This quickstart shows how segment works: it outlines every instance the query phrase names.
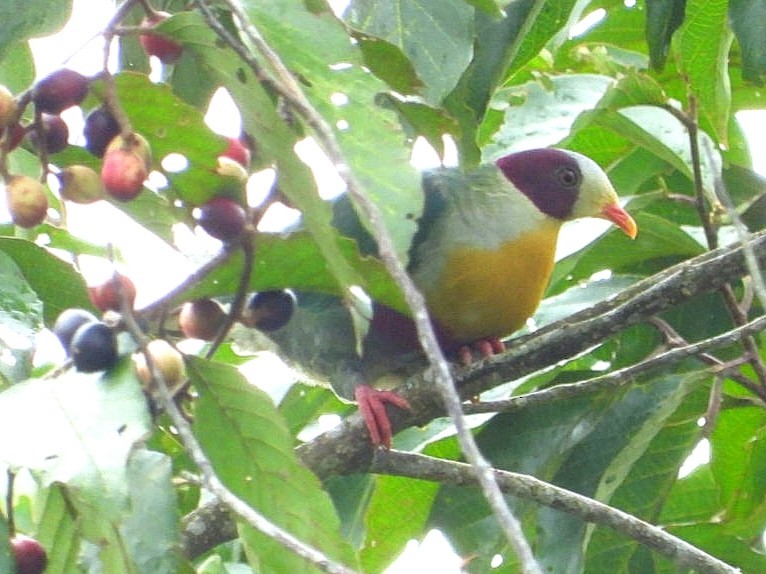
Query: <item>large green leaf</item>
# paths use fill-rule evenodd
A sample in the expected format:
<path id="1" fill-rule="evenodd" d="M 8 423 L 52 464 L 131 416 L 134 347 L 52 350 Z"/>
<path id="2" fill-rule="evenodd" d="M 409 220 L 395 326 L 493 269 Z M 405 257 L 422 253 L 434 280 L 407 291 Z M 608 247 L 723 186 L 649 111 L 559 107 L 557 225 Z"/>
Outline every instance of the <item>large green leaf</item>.
<path id="1" fill-rule="evenodd" d="M 438 104 L 453 89 L 472 58 L 474 11 L 462 0 L 398 0 L 394 2 L 374 0 L 354 0 L 343 16 L 353 27 L 369 35 L 383 39 L 400 48 L 410 60 L 423 84 L 422 95 L 430 104 Z"/>
<path id="2" fill-rule="evenodd" d="M 44 304 L 43 315 L 46 324 L 51 325 L 60 312 L 68 308 L 76 307 L 90 309 L 91 305 L 83 278 L 72 266 L 49 252 L 44 248 L 26 240 L 20 239 L 0 237 L 0 251 L 12 259 L 28 284 Z"/>
<path id="3" fill-rule="evenodd" d="M 762 84 L 762 76 L 766 73 L 766 39 L 762 33 L 764 22 L 766 22 L 766 6 L 761 0 L 731 0 L 729 10 L 732 28 L 738 40 L 742 58 L 742 74 L 745 79 Z"/>
<path id="4" fill-rule="evenodd" d="M 729 50 L 733 36 L 728 26 L 728 0 L 690 0 L 686 8 L 686 18 L 677 36 L 677 50 L 679 54 L 679 70 L 685 77 L 692 92 L 696 96 L 701 114 L 709 122 L 716 140 L 726 144 L 728 137 L 728 123 L 730 118 L 731 95 L 728 71 Z"/>
<path id="5" fill-rule="evenodd" d="M 40 516 L 40 529 L 37 535 L 38 539 L 46 550 L 48 558 L 46 574 L 66 574 L 76 571 L 80 546 L 79 535 L 79 529 L 76 522 L 76 518 L 66 500 L 66 488 L 61 484 L 54 484 L 45 493 L 45 497 Z M 4 571 L 0 567 L 0 572 Z"/>
<path id="6" fill-rule="evenodd" d="M 194 359 L 189 366 L 190 379 L 200 394 L 195 411 L 195 432 L 222 481 L 237 495 L 266 517 L 303 541 L 321 550 L 334 560 L 349 563 L 353 560 L 350 550 L 340 537 L 339 522 L 328 496 L 322 489 L 317 478 L 298 462 L 293 451 L 293 438 L 287 431 L 287 426 L 269 397 L 249 382 L 231 366 Z M 242 524 L 241 531 L 251 563 L 260 572 L 319 572 L 315 568 L 270 538 Z"/>
<path id="7" fill-rule="evenodd" d="M 684 21 L 684 13 L 687 0 L 654 0 L 646 3 L 646 36 L 652 67 L 658 70 L 662 69 L 666 62 L 673 34 Z"/>
<path id="8" fill-rule="evenodd" d="M 0 60 L 4 57 L 9 48 L 17 43 L 22 43 L 30 38 L 48 35 L 53 33 L 63 27 L 70 17 L 72 9 L 72 0 L 5 0 L 0 8 Z"/>

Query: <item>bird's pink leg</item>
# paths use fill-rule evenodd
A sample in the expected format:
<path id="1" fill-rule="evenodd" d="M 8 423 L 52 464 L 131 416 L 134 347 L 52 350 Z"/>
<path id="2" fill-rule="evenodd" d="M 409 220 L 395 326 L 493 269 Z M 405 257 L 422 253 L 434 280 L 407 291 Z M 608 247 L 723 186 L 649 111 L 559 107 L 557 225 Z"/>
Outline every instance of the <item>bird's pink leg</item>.
<path id="1" fill-rule="evenodd" d="M 386 403 L 404 409 L 411 410 L 409 403 L 402 397 L 392 391 L 380 390 L 375 389 L 368 385 L 358 385 L 355 389 L 355 399 L 359 405 L 359 409 L 370 434 L 371 442 L 375 445 L 390 449 L 392 442 L 392 427 L 385 408 Z"/>

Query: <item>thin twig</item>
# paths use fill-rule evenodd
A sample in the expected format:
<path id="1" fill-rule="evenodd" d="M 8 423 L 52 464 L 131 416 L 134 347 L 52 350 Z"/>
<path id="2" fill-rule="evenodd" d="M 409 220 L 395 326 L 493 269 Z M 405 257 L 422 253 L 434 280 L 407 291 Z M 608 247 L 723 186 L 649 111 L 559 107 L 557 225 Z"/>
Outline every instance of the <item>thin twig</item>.
<path id="1" fill-rule="evenodd" d="M 367 221 L 379 248 L 379 255 L 389 273 L 402 292 L 413 317 L 419 340 L 431 368 L 432 375 L 447 410 L 457 430 L 458 440 L 467 459 L 472 465 L 484 493 L 502 529 L 520 560 L 526 573 L 541 574 L 541 570 L 523 533 L 520 523 L 512 513 L 495 481 L 491 466 L 478 449 L 462 411 L 461 399 L 457 391 L 447 362 L 438 343 L 423 298 L 407 273 L 404 265 L 397 256 L 395 247 L 378 208 L 363 191 L 362 186 L 348 166 L 332 129 L 306 98 L 294 77 L 261 35 L 238 4 L 232 0 L 223 0 L 237 18 L 248 39 L 277 75 L 273 82 L 287 102 L 307 123 L 314 131 L 320 147 L 337 169 L 340 176 L 347 185 L 347 191 Z"/>
<path id="2" fill-rule="evenodd" d="M 643 520 L 593 499 L 553 485 L 528 475 L 495 469 L 494 475 L 503 492 L 537 502 L 545 506 L 577 516 L 583 520 L 608 527 L 671 559 L 681 569 L 691 568 L 703 574 L 736 574 L 740 571 L 690 544 Z M 451 484 L 459 486 L 475 486 L 476 482 L 473 471 L 470 466 L 464 463 L 436 458 L 420 454 L 398 451 L 380 452 L 373 461 L 372 472 L 436 481 L 442 484 Z"/>
<path id="3" fill-rule="evenodd" d="M 139 345 L 140 350 L 143 354 L 152 379 L 152 383 L 156 391 L 155 396 L 170 418 L 187 453 L 200 471 L 202 483 L 207 490 L 221 501 L 232 512 L 251 526 L 328 574 L 356 574 L 354 570 L 332 560 L 320 551 L 305 543 L 280 527 L 271 522 L 238 497 L 222 483 L 194 434 L 189 424 L 176 404 L 161 372 L 154 363 L 147 349 L 148 340 L 129 311 L 124 318 L 128 330 Z"/>

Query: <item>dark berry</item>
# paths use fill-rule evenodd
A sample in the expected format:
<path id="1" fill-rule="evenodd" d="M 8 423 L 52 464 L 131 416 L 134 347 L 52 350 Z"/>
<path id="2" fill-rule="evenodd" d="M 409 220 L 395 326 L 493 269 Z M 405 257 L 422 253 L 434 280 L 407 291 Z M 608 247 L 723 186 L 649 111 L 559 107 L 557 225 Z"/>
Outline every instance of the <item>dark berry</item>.
<path id="1" fill-rule="evenodd" d="M 102 107 L 94 110 L 86 117 L 84 128 L 84 135 L 86 142 L 85 147 L 89 152 L 98 157 L 103 157 L 106 149 L 109 144 L 120 132 L 120 127 L 116 120 L 106 108 Z"/>
<path id="2" fill-rule="evenodd" d="M 244 231 L 246 223 L 246 213 L 242 206 L 235 201 L 227 197 L 215 197 L 201 207 L 198 220 L 199 225 L 211 236 L 227 243 L 233 242 L 240 238 Z"/>
<path id="3" fill-rule="evenodd" d="M 51 154 L 59 152 L 65 149 L 68 144 L 69 131 L 66 123 L 59 115 L 42 114 L 41 123 L 45 133 L 42 143 L 47 153 Z M 41 148 L 41 140 L 39 132 L 35 128 L 29 135 L 32 145 L 38 150 Z"/>
<path id="4" fill-rule="evenodd" d="M 78 371 L 89 373 L 108 369 L 114 366 L 118 359 L 117 345 L 115 335 L 111 328 L 102 322 L 86 323 L 77 330 L 72 339 L 70 351 L 74 364 Z"/>
<path id="5" fill-rule="evenodd" d="M 38 82 L 33 88 L 32 97 L 36 107 L 39 111 L 51 114 L 57 114 L 70 107 L 77 105 L 82 102 L 88 92 L 90 80 L 86 77 L 72 70 L 64 68 L 52 73 Z"/>
<path id="6" fill-rule="evenodd" d="M 263 331 L 274 331 L 283 327 L 288 323 L 294 312 L 297 304 L 297 298 L 291 290 L 275 290 L 255 293 L 249 299 L 241 315 L 240 322 L 247 327 L 256 328 Z"/>
<path id="7" fill-rule="evenodd" d="M 125 298 L 129 308 L 133 308 L 136 296 L 136 287 L 132 280 L 128 277 L 118 273 L 111 277 L 103 284 L 88 288 L 89 297 L 94 306 L 104 312 L 109 310 L 120 311 L 121 307 L 121 299 Z"/>
<path id="8" fill-rule="evenodd" d="M 48 201 L 44 186 L 40 181 L 27 176 L 11 176 L 6 183 L 7 206 L 14 223 L 23 228 L 31 228 L 42 223 L 46 218 L 48 206 Z"/>
<path id="9" fill-rule="evenodd" d="M 83 325 L 87 323 L 95 323 L 99 320 L 91 313 L 83 309 L 71 308 L 63 311 L 56 320 L 52 328 L 52 331 L 60 341 L 67 353 L 69 353 L 70 346 L 75 332 Z"/>
<path id="10" fill-rule="evenodd" d="M 151 32 L 146 32 L 139 35 L 139 40 L 146 53 L 150 56 L 155 56 L 164 64 L 171 64 L 177 61 L 180 57 L 183 51 L 183 46 L 173 41 Z M 159 23 L 170 17 L 170 14 L 165 12 L 157 12 L 151 16 L 146 17 L 141 23 L 141 27 L 149 30 Z"/>
<path id="11" fill-rule="evenodd" d="M 207 340 L 213 340 L 226 320 L 226 314 L 220 304 L 214 300 L 206 298 L 188 302 L 182 306 L 179 316 L 179 324 L 183 333 L 186 337 Z"/>
<path id="12" fill-rule="evenodd" d="M 47 565 L 47 555 L 45 550 L 41 544 L 37 540 L 23 535 L 17 534 L 10 541 L 16 564 L 16 574 L 42 574 Z"/>

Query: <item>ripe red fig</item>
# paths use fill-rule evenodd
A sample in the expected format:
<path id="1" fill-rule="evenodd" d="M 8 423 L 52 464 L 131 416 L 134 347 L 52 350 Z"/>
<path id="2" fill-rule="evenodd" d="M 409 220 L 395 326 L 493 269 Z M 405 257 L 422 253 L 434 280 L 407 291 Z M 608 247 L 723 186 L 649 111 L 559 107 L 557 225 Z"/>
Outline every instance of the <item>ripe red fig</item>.
<path id="1" fill-rule="evenodd" d="M 244 145 L 240 139 L 236 138 L 228 138 L 228 146 L 221 155 L 229 158 L 235 161 L 246 169 L 249 167 L 251 159 L 251 151 Z"/>
<path id="2" fill-rule="evenodd" d="M 180 57 L 183 51 L 183 46 L 173 41 L 156 34 L 155 32 L 150 31 L 154 26 L 170 17 L 171 14 L 164 12 L 155 12 L 154 14 L 146 17 L 141 23 L 141 28 L 147 29 L 147 32 L 140 35 L 139 40 L 146 53 L 150 56 L 155 56 L 164 64 L 171 64 L 177 61 Z"/>
<path id="3" fill-rule="evenodd" d="M 242 206 L 235 201 L 227 197 L 220 196 L 213 198 L 200 208 L 198 223 L 209 235 L 226 243 L 234 242 L 242 236 L 246 223 L 246 213 Z"/>
<path id="4" fill-rule="evenodd" d="M 72 70 L 64 68 L 56 71 L 39 81 L 34 87 L 32 93 L 32 98 L 37 110 L 51 114 L 57 114 L 70 107 L 77 105 L 82 102 L 88 92 L 90 80 L 86 77 Z"/>
<path id="5" fill-rule="evenodd" d="M 138 155 L 143 161 L 149 170 L 152 164 L 152 159 L 151 150 L 148 141 L 140 134 L 134 132 L 126 138 L 119 134 L 109 142 L 106 148 L 105 153 L 118 149 L 128 149 Z"/>
<path id="6" fill-rule="evenodd" d="M 15 123 L 5 128 L 0 128 L 0 135 L 5 138 L 9 139 L 7 146 L 8 151 L 11 151 L 19 146 L 26 134 L 25 128 L 20 123 Z M 1 134 L 4 130 L 4 135 Z"/>
<path id="7" fill-rule="evenodd" d="M 264 331 L 274 331 L 286 325 L 292 316 L 297 305 L 297 298 L 291 290 L 274 290 L 260 292 L 253 294 L 248 301 L 240 318 L 240 322 L 247 327 L 254 328 Z"/>
<path id="8" fill-rule="evenodd" d="M 143 188 L 143 183 L 148 176 L 148 171 L 145 163 L 140 156 L 131 150 L 121 148 L 106 152 L 101 171 L 101 179 L 108 194 L 119 201 L 127 202 L 139 195 Z"/>
<path id="9" fill-rule="evenodd" d="M 81 165 L 73 165 L 66 168 L 57 175 L 61 186 L 59 192 L 62 198 L 79 204 L 89 204 L 106 197 L 104 186 L 100 175 L 95 171 L 89 167 Z"/>
<path id="10" fill-rule="evenodd" d="M 47 555 L 45 550 L 39 541 L 27 536 L 16 534 L 10 542 L 16 564 L 16 574 L 42 574 L 48 564 Z"/>
<path id="11" fill-rule="evenodd" d="M 0 129 L 4 128 L 12 122 L 17 112 L 17 105 L 13 95 L 5 86 L 0 85 Z"/>
<path id="12" fill-rule="evenodd" d="M 182 355 L 171 345 L 166 340 L 158 339 L 148 343 L 147 350 L 151 358 L 154 365 L 162 375 L 165 383 L 168 387 L 172 388 L 185 381 L 185 364 Z M 150 386 L 152 379 L 144 354 L 140 352 L 133 356 L 136 372 L 139 378 L 145 386 Z"/>
<path id="13" fill-rule="evenodd" d="M 133 308 L 136 296 L 136 286 L 128 276 L 116 273 L 103 284 L 88 288 L 89 297 L 94 306 L 103 312 L 110 310 L 115 311 L 120 311 L 122 298 L 124 298 L 131 309 Z"/>
<path id="14" fill-rule="evenodd" d="M 15 224 L 24 228 L 31 228 L 42 223 L 45 219 L 48 207 L 48 201 L 43 184 L 37 180 L 27 176 L 11 176 L 6 183 L 6 192 L 8 209 Z"/>
<path id="15" fill-rule="evenodd" d="M 41 145 L 44 146 L 46 152 L 50 154 L 56 153 L 66 148 L 68 144 L 69 131 L 66 123 L 59 115 L 42 114 L 39 127 L 44 131 L 44 136 L 42 139 L 37 129 L 30 132 L 29 136 L 32 144 L 35 148 L 40 149 Z"/>
<path id="16" fill-rule="evenodd" d="M 213 340 L 226 320 L 226 314 L 220 304 L 214 300 L 206 298 L 188 302 L 182 306 L 179 316 L 179 324 L 184 335 L 189 338 L 194 338 L 208 341 Z"/>
<path id="17" fill-rule="evenodd" d="M 85 147 L 89 152 L 98 157 L 103 157 L 106 149 L 109 144 L 120 132 L 120 127 L 116 120 L 105 106 L 94 110 L 86 117 L 84 128 L 84 135 L 86 142 Z"/>

